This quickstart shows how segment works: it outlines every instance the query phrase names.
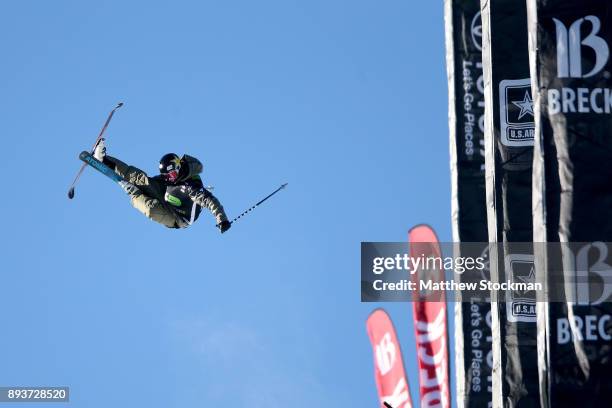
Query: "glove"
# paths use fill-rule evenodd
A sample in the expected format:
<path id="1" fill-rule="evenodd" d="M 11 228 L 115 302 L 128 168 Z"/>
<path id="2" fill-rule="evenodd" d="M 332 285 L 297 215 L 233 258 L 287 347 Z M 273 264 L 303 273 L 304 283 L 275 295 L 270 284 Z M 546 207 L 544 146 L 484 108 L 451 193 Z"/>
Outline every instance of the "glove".
<path id="1" fill-rule="evenodd" d="M 217 225 L 217 226 L 220 230 L 221 233 L 223 233 L 230 229 L 231 227 L 231 222 L 227 220 L 225 220 L 218 224 Z"/>

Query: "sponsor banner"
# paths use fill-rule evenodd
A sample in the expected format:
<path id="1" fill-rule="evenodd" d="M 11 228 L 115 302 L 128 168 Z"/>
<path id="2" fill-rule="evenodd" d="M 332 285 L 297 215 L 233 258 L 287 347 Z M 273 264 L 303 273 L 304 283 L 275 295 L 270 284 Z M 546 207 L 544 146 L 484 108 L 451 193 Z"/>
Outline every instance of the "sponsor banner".
<path id="1" fill-rule="evenodd" d="M 421 408 L 433 407 L 450 408 L 449 369 L 447 323 L 447 309 L 444 296 L 437 302 L 428 301 L 423 291 L 418 290 L 414 292 L 413 313 L 419 371 L 420 403 Z M 435 232 L 427 225 L 419 225 L 409 231 L 410 252 L 411 258 L 441 258 L 442 255 Z M 418 280 L 429 280 L 439 282 L 444 279 L 444 269 L 435 267 L 428 268 L 418 267 L 414 276 Z"/>
<path id="2" fill-rule="evenodd" d="M 452 230 L 454 242 L 488 242 L 485 198 L 484 125 L 484 85 L 482 73 L 482 36 L 480 0 L 445 0 L 446 59 L 449 95 L 449 120 L 450 142 Z M 491 388 L 490 383 L 492 366 L 487 363 L 491 361 L 491 343 L 490 326 L 485 323 L 490 315 L 489 296 L 467 296 L 462 292 L 457 292 L 455 311 L 455 347 L 457 402 L 458 407 L 483 407 L 491 404 Z M 470 339 L 476 334 L 483 339 L 474 343 Z M 463 276 L 459 274 L 456 281 L 461 281 Z M 474 256 L 479 254 L 463 253 Z"/>
<path id="3" fill-rule="evenodd" d="M 534 238 L 539 241 L 570 243 L 587 242 L 570 253 L 563 246 L 556 251 L 547 246 L 536 254 L 536 277 L 543 280 L 547 287 L 538 301 L 538 367 L 543 406 L 566 407 L 589 407 L 600 406 L 612 398 L 612 322 L 612 306 L 609 287 L 596 284 L 612 277 L 612 257 L 606 241 L 612 241 L 612 115 L 612 65 L 610 59 L 610 48 L 612 44 L 611 3 L 602 1 L 588 0 L 528 1 L 531 76 L 533 80 L 536 139 L 534 155 Z M 565 302 L 549 302 L 545 292 L 556 283 L 549 271 L 560 269 L 564 272 Z"/>
<path id="4" fill-rule="evenodd" d="M 449 96 L 450 155 L 451 159 L 453 241 L 482 242 L 487 241 L 486 228 L 484 135 L 484 85 L 482 73 L 480 4 L 478 0 L 445 0 L 446 47 L 446 56 Z"/>
<path id="5" fill-rule="evenodd" d="M 379 406 L 382 408 L 387 408 L 387 405 L 396 408 L 412 408 L 412 402 L 404 367 L 400 347 L 394 327 L 387 313 L 382 309 L 377 309 L 368 316 L 366 324 L 368 335 L 370 339 L 374 354 L 375 378 L 379 399 Z"/>
<path id="6" fill-rule="evenodd" d="M 489 241 L 503 245 L 493 247 L 489 255 L 491 281 L 496 282 L 535 282 L 535 275 L 532 242 L 532 221 L 531 198 L 533 145 L 535 128 L 528 54 L 528 44 L 526 10 L 526 3 L 513 0 L 482 0 L 482 52 L 485 89 L 485 137 L 486 181 Z M 493 358 L 492 395 L 493 406 L 536 406 L 539 402 L 539 389 L 537 381 L 537 344 L 535 291 L 505 291 L 505 298 L 491 297 Z M 510 249 L 509 243 L 526 243 L 522 248 L 515 245 Z"/>

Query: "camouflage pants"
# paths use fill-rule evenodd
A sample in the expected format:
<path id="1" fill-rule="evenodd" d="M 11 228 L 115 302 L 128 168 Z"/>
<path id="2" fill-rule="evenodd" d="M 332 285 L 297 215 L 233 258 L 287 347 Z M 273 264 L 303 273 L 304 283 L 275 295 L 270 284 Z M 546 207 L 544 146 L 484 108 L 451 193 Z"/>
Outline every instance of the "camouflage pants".
<path id="1" fill-rule="evenodd" d="M 148 177 L 145 172 L 135 167 L 130 166 L 115 158 L 107 156 L 104 158 L 114 164 L 115 172 L 123 177 L 128 182 L 121 184 L 123 188 L 130 197 L 132 206 L 148 218 L 169 228 L 183 228 L 189 225 L 165 204 L 164 199 L 165 186 L 160 185 L 153 179 Z"/>
<path id="2" fill-rule="evenodd" d="M 183 228 L 189 225 L 179 217 L 174 212 L 170 210 L 156 198 L 149 197 L 139 191 L 135 193 L 127 192 L 130 196 L 132 206 L 150 219 L 159 223 L 169 228 Z"/>

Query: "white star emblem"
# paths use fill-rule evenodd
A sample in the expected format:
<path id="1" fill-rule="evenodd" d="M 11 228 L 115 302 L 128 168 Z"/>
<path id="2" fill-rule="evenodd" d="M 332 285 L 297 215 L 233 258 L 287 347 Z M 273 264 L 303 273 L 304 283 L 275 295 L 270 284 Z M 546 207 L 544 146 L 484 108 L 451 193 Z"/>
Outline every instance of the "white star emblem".
<path id="1" fill-rule="evenodd" d="M 535 269 L 533 265 L 532 264 L 529 275 L 519 275 L 515 278 L 527 284 L 534 283 L 535 283 Z M 529 292 L 528 290 L 522 291 L 517 290 L 516 292 L 520 292 L 524 295 L 525 293 Z"/>
<path id="2" fill-rule="evenodd" d="M 520 280 L 525 283 L 534 283 L 535 281 L 535 270 L 533 266 L 532 266 L 530 270 L 530 273 L 527 275 L 520 276 L 520 275 L 516 277 L 519 281 Z"/>
<path id="3" fill-rule="evenodd" d="M 522 101 L 512 101 L 512 105 L 513 104 L 519 108 L 520 108 L 520 112 L 518 117 L 519 121 L 524 115 L 529 114 L 534 115 L 533 108 L 533 102 L 530 96 L 528 91 L 526 91 L 524 97 Z"/>

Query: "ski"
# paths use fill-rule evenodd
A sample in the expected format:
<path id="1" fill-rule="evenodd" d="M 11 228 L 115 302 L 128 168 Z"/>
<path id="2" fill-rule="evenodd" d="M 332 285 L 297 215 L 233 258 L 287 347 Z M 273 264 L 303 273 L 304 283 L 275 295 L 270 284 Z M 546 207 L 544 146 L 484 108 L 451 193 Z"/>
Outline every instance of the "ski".
<path id="1" fill-rule="evenodd" d="M 90 153 L 86 151 L 80 152 L 79 158 L 83 161 L 85 166 L 89 165 L 107 177 L 116 182 L 126 193 L 130 194 L 130 191 L 138 190 L 138 187 L 137 187 L 126 180 L 112 169 L 102 162 L 98 160 Z M 166 203 L 161 203 L 164 205 Z"/>
<path id="2" fill-rule="evenodd" d="M 92 167 L 115 182 L 120 183 L 122 182 L 127 183 L 122 177 L 109 167 L 95 158 L 92 154 L 86 151 L 82 151 L 79 156 L 80 160 L 84 161 L 84 166 L 88 165 Z"/>
<path id="3" fill-rule="evenodd" d="M 90 153 L 86 151 L 80 152 L 79 158 L 83 161 L 85 166 L 89 165 L 107 177 L 114 181 L 118 183 L 121 188 L 125 191 L 128 192 L 129 189 L 137 189 L 139 188 L 129 182 L 117 173 L 112 169 L 102 162 L 98 160 Z"/>
<path id="4" fill-rule="evenodd" d="M 103 126 L 92 147 L 91 152 L 92 153 L 98 143 L 103 136 L 116 110 L 123 106 L 123 104 L 121 101 L 109 114 Z M 73 199 L 75 194 L 74 190 L 77 183 L 80 177 L 88 163 L 86 161 L 81 167 L 71 185 L 68 191 L 68 198 Z"/>

